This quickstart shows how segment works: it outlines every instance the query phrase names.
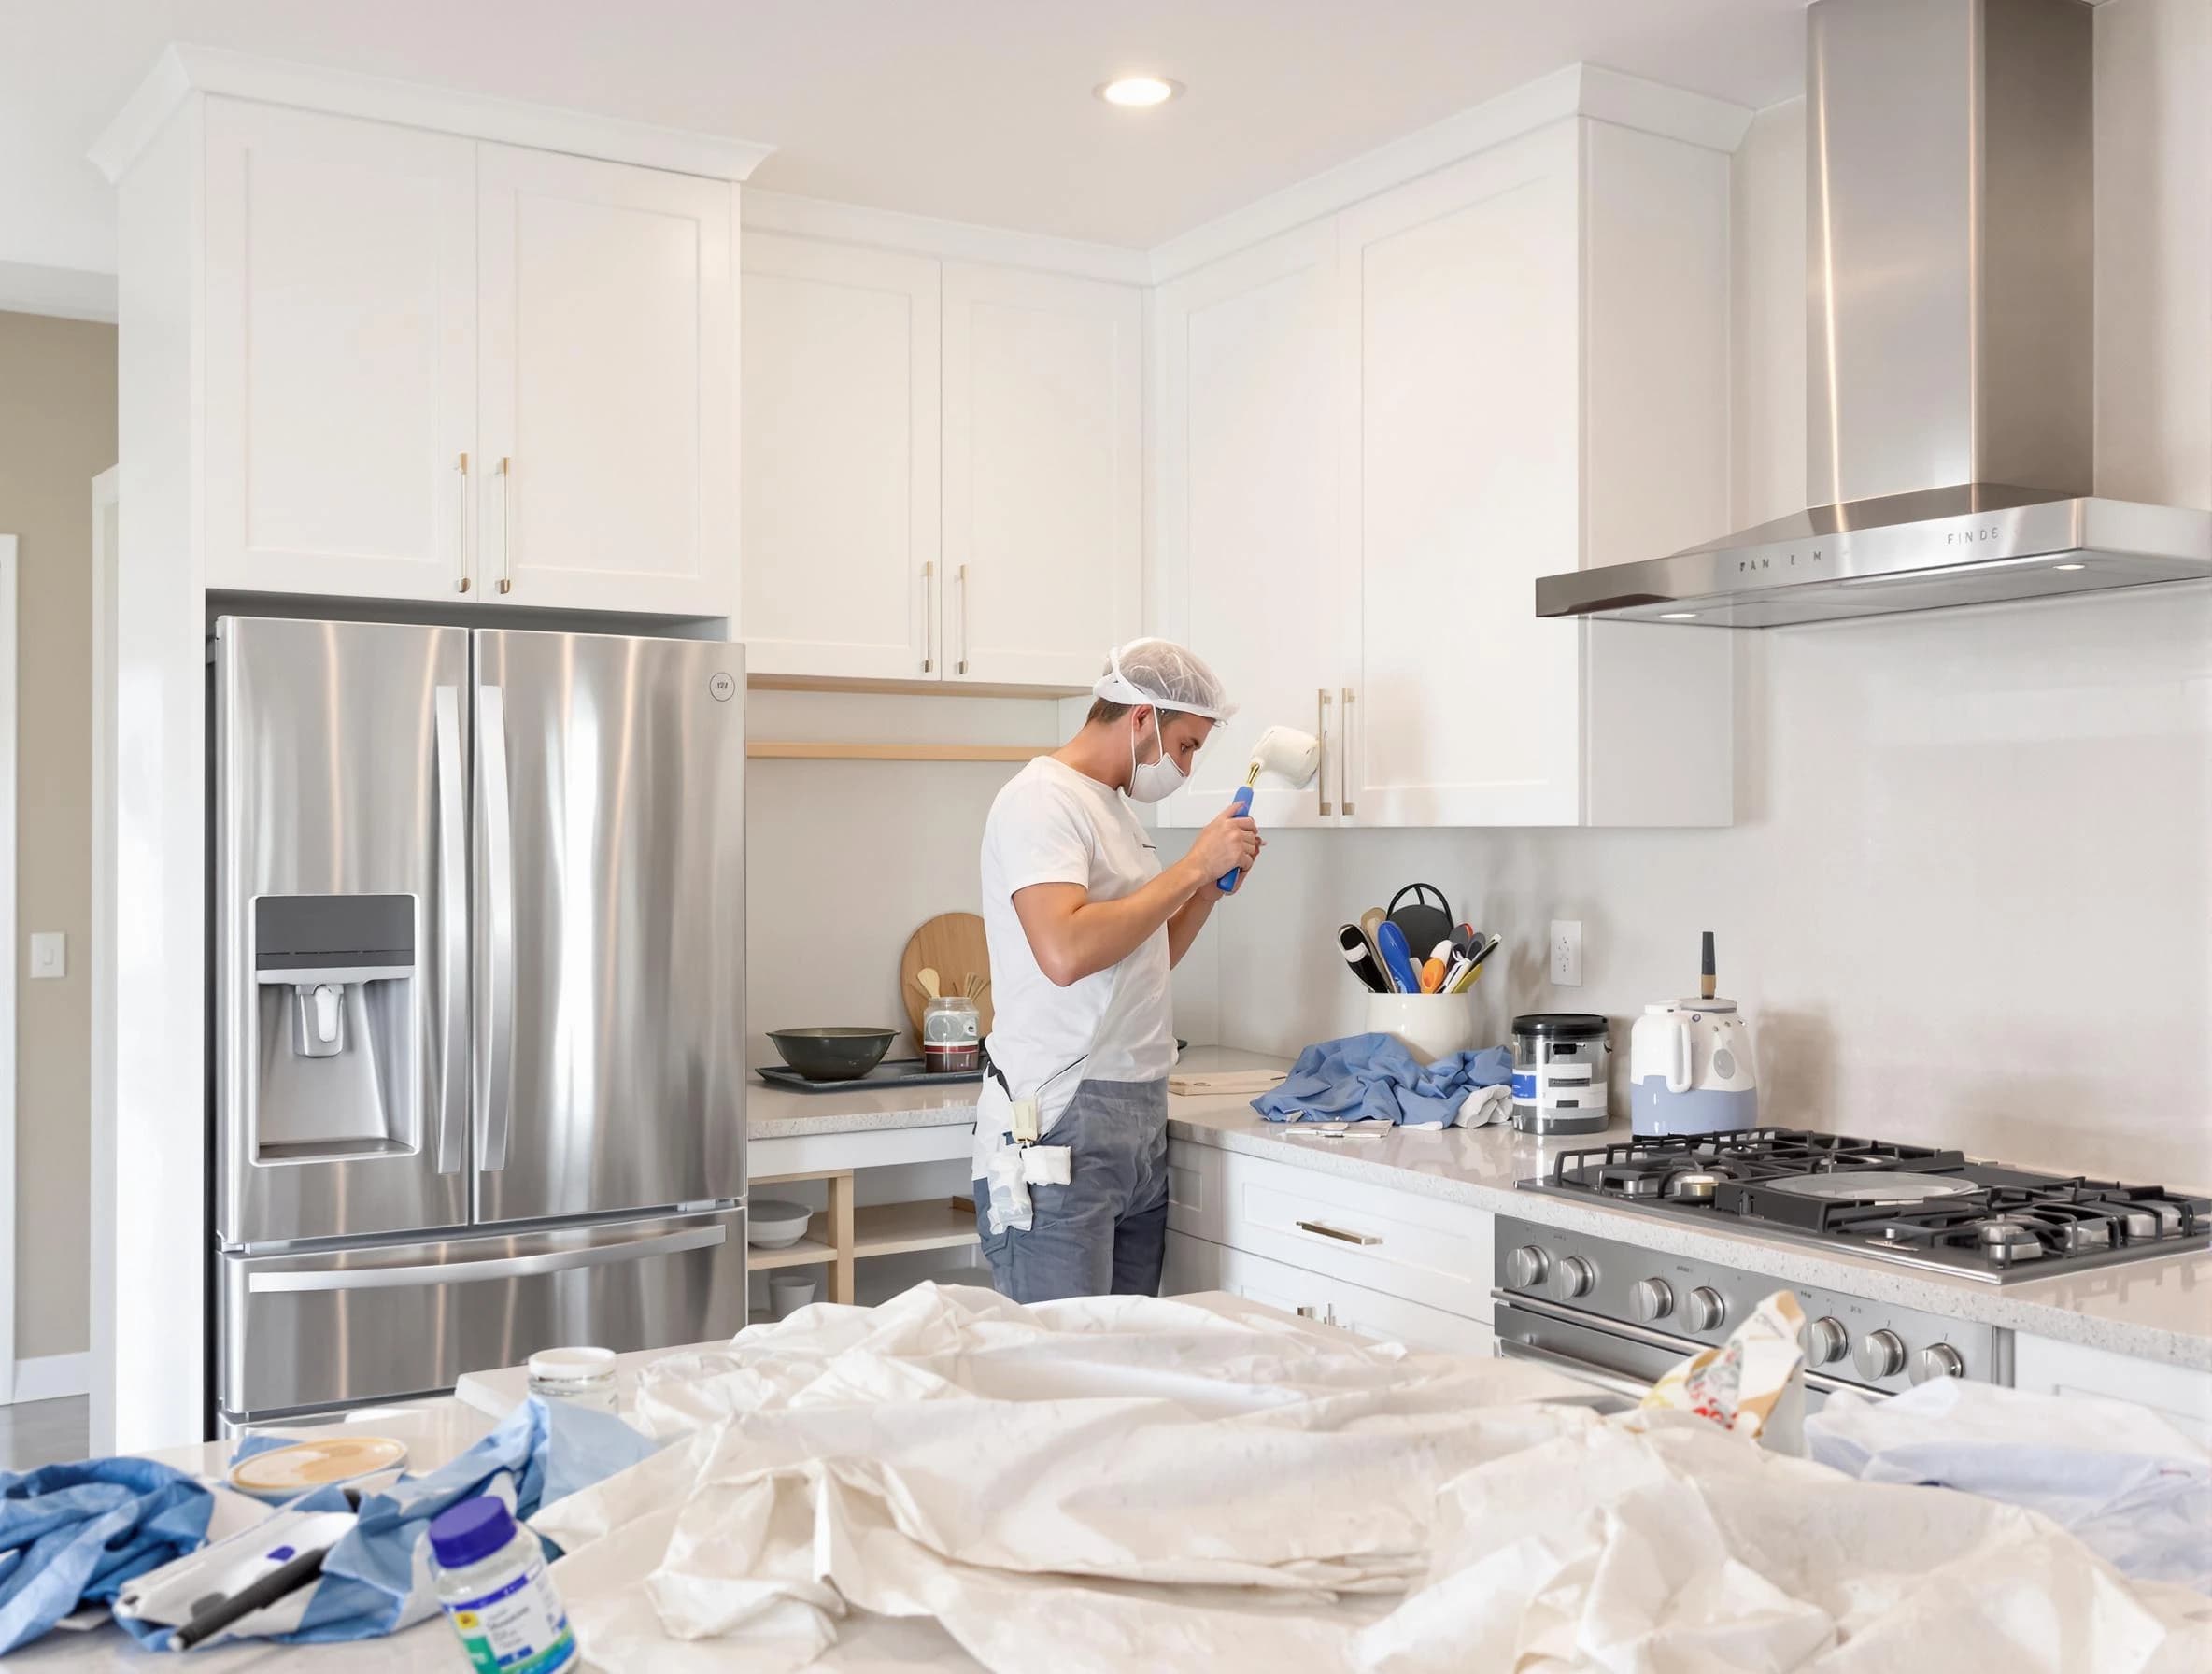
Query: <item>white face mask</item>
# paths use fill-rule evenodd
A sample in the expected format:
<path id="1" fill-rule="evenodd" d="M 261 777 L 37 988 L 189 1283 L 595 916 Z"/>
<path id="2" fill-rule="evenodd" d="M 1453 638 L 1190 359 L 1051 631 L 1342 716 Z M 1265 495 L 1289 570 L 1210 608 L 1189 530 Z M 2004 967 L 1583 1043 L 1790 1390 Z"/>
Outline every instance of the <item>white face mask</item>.
<path id="1" fill-rule="evenodd" d="M 1157 802 L 1180 788 L 1187 776 L 1167 754 L 1156 707 L 1152 717 L 1156 740 L 1161 747 L 1157 759 L 1141 762 L 1136 758 L 1136 731 L 1130 733 L 1131 778 L 1127 792 L 1131 801 L 1141 803 Z"/>

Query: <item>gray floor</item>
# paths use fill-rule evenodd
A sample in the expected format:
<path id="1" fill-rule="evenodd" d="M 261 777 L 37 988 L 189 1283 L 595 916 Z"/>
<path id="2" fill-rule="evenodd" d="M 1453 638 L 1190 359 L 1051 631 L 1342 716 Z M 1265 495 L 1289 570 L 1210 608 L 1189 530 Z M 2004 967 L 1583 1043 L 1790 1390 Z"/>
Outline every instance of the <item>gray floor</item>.
<path id="1" fill-rule="evenodd" d="M 46 1464 L 79 1460 L 89 1452 L 89 1398 L 76 1397 L 0 1406 L 0 1467 L 11 1471 L 25 1471 Z"/>

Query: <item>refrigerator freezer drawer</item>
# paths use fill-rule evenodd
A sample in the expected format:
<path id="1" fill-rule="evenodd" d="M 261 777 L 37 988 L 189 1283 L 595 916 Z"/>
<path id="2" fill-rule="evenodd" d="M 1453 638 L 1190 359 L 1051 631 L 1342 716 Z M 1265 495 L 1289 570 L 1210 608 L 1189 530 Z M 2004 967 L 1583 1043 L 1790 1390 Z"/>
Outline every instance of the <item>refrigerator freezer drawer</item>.
<path id="1" fill-rule="evenodd" d="M 583 1341 L 622 1351 L 726 1338 L 744 1326 L 746 1314 L 744 1211 L 659 1217 L 506 1235 L 475 1233 L 444 1240 L 295 1255 L 220 1256 L 218 1405 L 232 1421 L 343 1402 L 362 1402 L 449 1388 L 463 1372 L 519 1364 L 537 1349 Z"/>

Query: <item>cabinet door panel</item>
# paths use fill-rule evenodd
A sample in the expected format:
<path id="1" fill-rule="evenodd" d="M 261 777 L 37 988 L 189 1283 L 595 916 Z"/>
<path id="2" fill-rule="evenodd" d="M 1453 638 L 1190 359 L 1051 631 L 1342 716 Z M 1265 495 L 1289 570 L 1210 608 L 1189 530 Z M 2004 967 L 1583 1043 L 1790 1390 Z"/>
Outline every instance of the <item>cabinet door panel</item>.
<path id="1" fill-rule="evenodd" d="M 1345 622 L 1356 625 L 1357 702 L 1350 763 L 1356 819 L 1363 824 L 1550 824 L 1580 818 L 1580 625 L 1533 620 L 1534 578 L 1578 565 L 1580 532 L 1579 239 L 1574 125 L 1567 122 L 1360 205 L 1340 221 L 1342 297 L 1358 394 L 1345 446 L 1355 498 L 1355 595 L 1346 601 Z"/>
<path id="2" fill-rule="evenodd" d="M 465 139 L 217 98 L 207 105 L 206 219 L 206 582 L 213 588 L 452 601 L 463 577 L 464 454 L 475 447 L 475 147 Z"/>
<path id="3" fill-rule="evenodd" d="M 483 569 L 497 596 L 518 604 L 695 615 L 727 615 L 735 609 L 735 290 L 733 280 L 733 191 L 728 184 L 635 167 L 488 144 L 479 147 L 481 393 Z"/>
<path id="4" fill-rule="evenodd" d="M 934 615 L 943 589 L 934 575 L 939 542 L 939 264 L 931 259 L 755 233 L 745 238 L 743 387 L 747 423 L 743 469 L 745 584 L 739 629 L 754 673 L 875 678 L 932 678 L 942 673 Z"/>
<path id="5" fill-rule="evenodd" d="M 946 649 L 955 681 L 1090 686 L 1109 645 L 1136 632 L 1141 569 L 1141 295 L 1132 287 L 948 262 L 943 273 L 943 503 Z"/>
<path id="6" fill-rule="evenodd" d="M 1255 816 L 1266 827 L 1330 824 L 1340 787 L 1340 674 L 1332 605 L 1339 589 L 1337 452 L 1339 400 L 1334 229 L 1325 224 L 1282 237 L 1163 286 L 1156 300 L 1156 631 L 1197 649 L 1226 681 L 1240 713 L 1217 731 L 1196 765 L 1189 787 L 1161 805 L 1163 825 L 1201 825 L 1217 814 L 1241 781 L 1257 734 L 1275 723 L 1325 731 L 1324 771 L 1315 786 L 1298 789 L 1264 781 L 1255 793 Z"/>

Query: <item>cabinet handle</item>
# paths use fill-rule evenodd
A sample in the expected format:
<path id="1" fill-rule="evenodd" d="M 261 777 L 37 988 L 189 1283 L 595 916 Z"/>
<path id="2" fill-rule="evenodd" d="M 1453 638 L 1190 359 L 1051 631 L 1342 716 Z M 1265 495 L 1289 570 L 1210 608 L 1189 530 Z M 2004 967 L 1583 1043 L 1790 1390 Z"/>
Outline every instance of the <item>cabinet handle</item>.
<path id="1" fill-rule="evenodd" d="M 1363 1247 L 1378 1245 L 1383 1241 L 1381 1236 L 1337 1228 L 1316 1221 L 1296 1220 L 1293 1225 L 1300 1230 L 1340 1241 Z"/>
<path id="2" fill-rule="evenodd" d="M 1315 1305 L 1301 1305 L 1297 1307 L 1296 1313 L 1298 1318 L 1312 1321 L 1319 1321 L 1323 1318 L 1321 1309 Z"/>
<path id="3" fill-rule="evenodd" d="M 964 562 L 958 566 L 957 574 L 959 603 L 959 656 L 956 670 L 957 674 L 963 675 L 967 674 L 969 659 L 968 587 L 968 565 Z"/>
<path id="4" fill-rule="evenodd" d="M 921 663 L 921 669 L 924 674 L 933 673 L 935 634 L 934 589 L 933 586 L 934 561 L 925 561 L 921 568 L 921 591 L 924 615 L 924 654 Z"/>
<path id="5" fill-rule="evenodd" d="M 1350 771 L 1351 743 L 1355 731 L 1352 714 L 1354 696 L 1354 688 L 1346 688 L 1341 690 L 1341 716 L 1343 727 L 1343 736 L 1339 757 L 1340 811 L 1347 816 L 1354 815 L 1354 804 L 1350 796 Z"/>
<path id="6" fill-rule="evenodd" d="M 458 539 L 458 555 L 460 573 L 455 583 L 457 592 L 467 593 L 472 586 L 469 562 L 469 503 L 468 454 L 462 451 L 458 457 L 457 470 L 460 476 Z"/>
<path id="7" fill-rule="evenodd" d="M 502 573 L 498 587 L 499 592 L 503 595 L 511 592 L 513 588 L 511 570 L 512 492 L 511 488 L 513 475 L 510 457 L 502 456 L 497 469 L 502 481 Z"/>
<path id="8" fill-rule="evenodd" d="M 1318 807 L 1316 812 L 1323 816 L 1330 816 L 1332 809 L 1326 794 L 1327 773 L 1326 762 L 1327 725 L 1331 696 L 1326 688 L 1319 688 L 1317 698 L 1317 736 L 1321 745 L 1321 759 L 1315 776 Z"/>

